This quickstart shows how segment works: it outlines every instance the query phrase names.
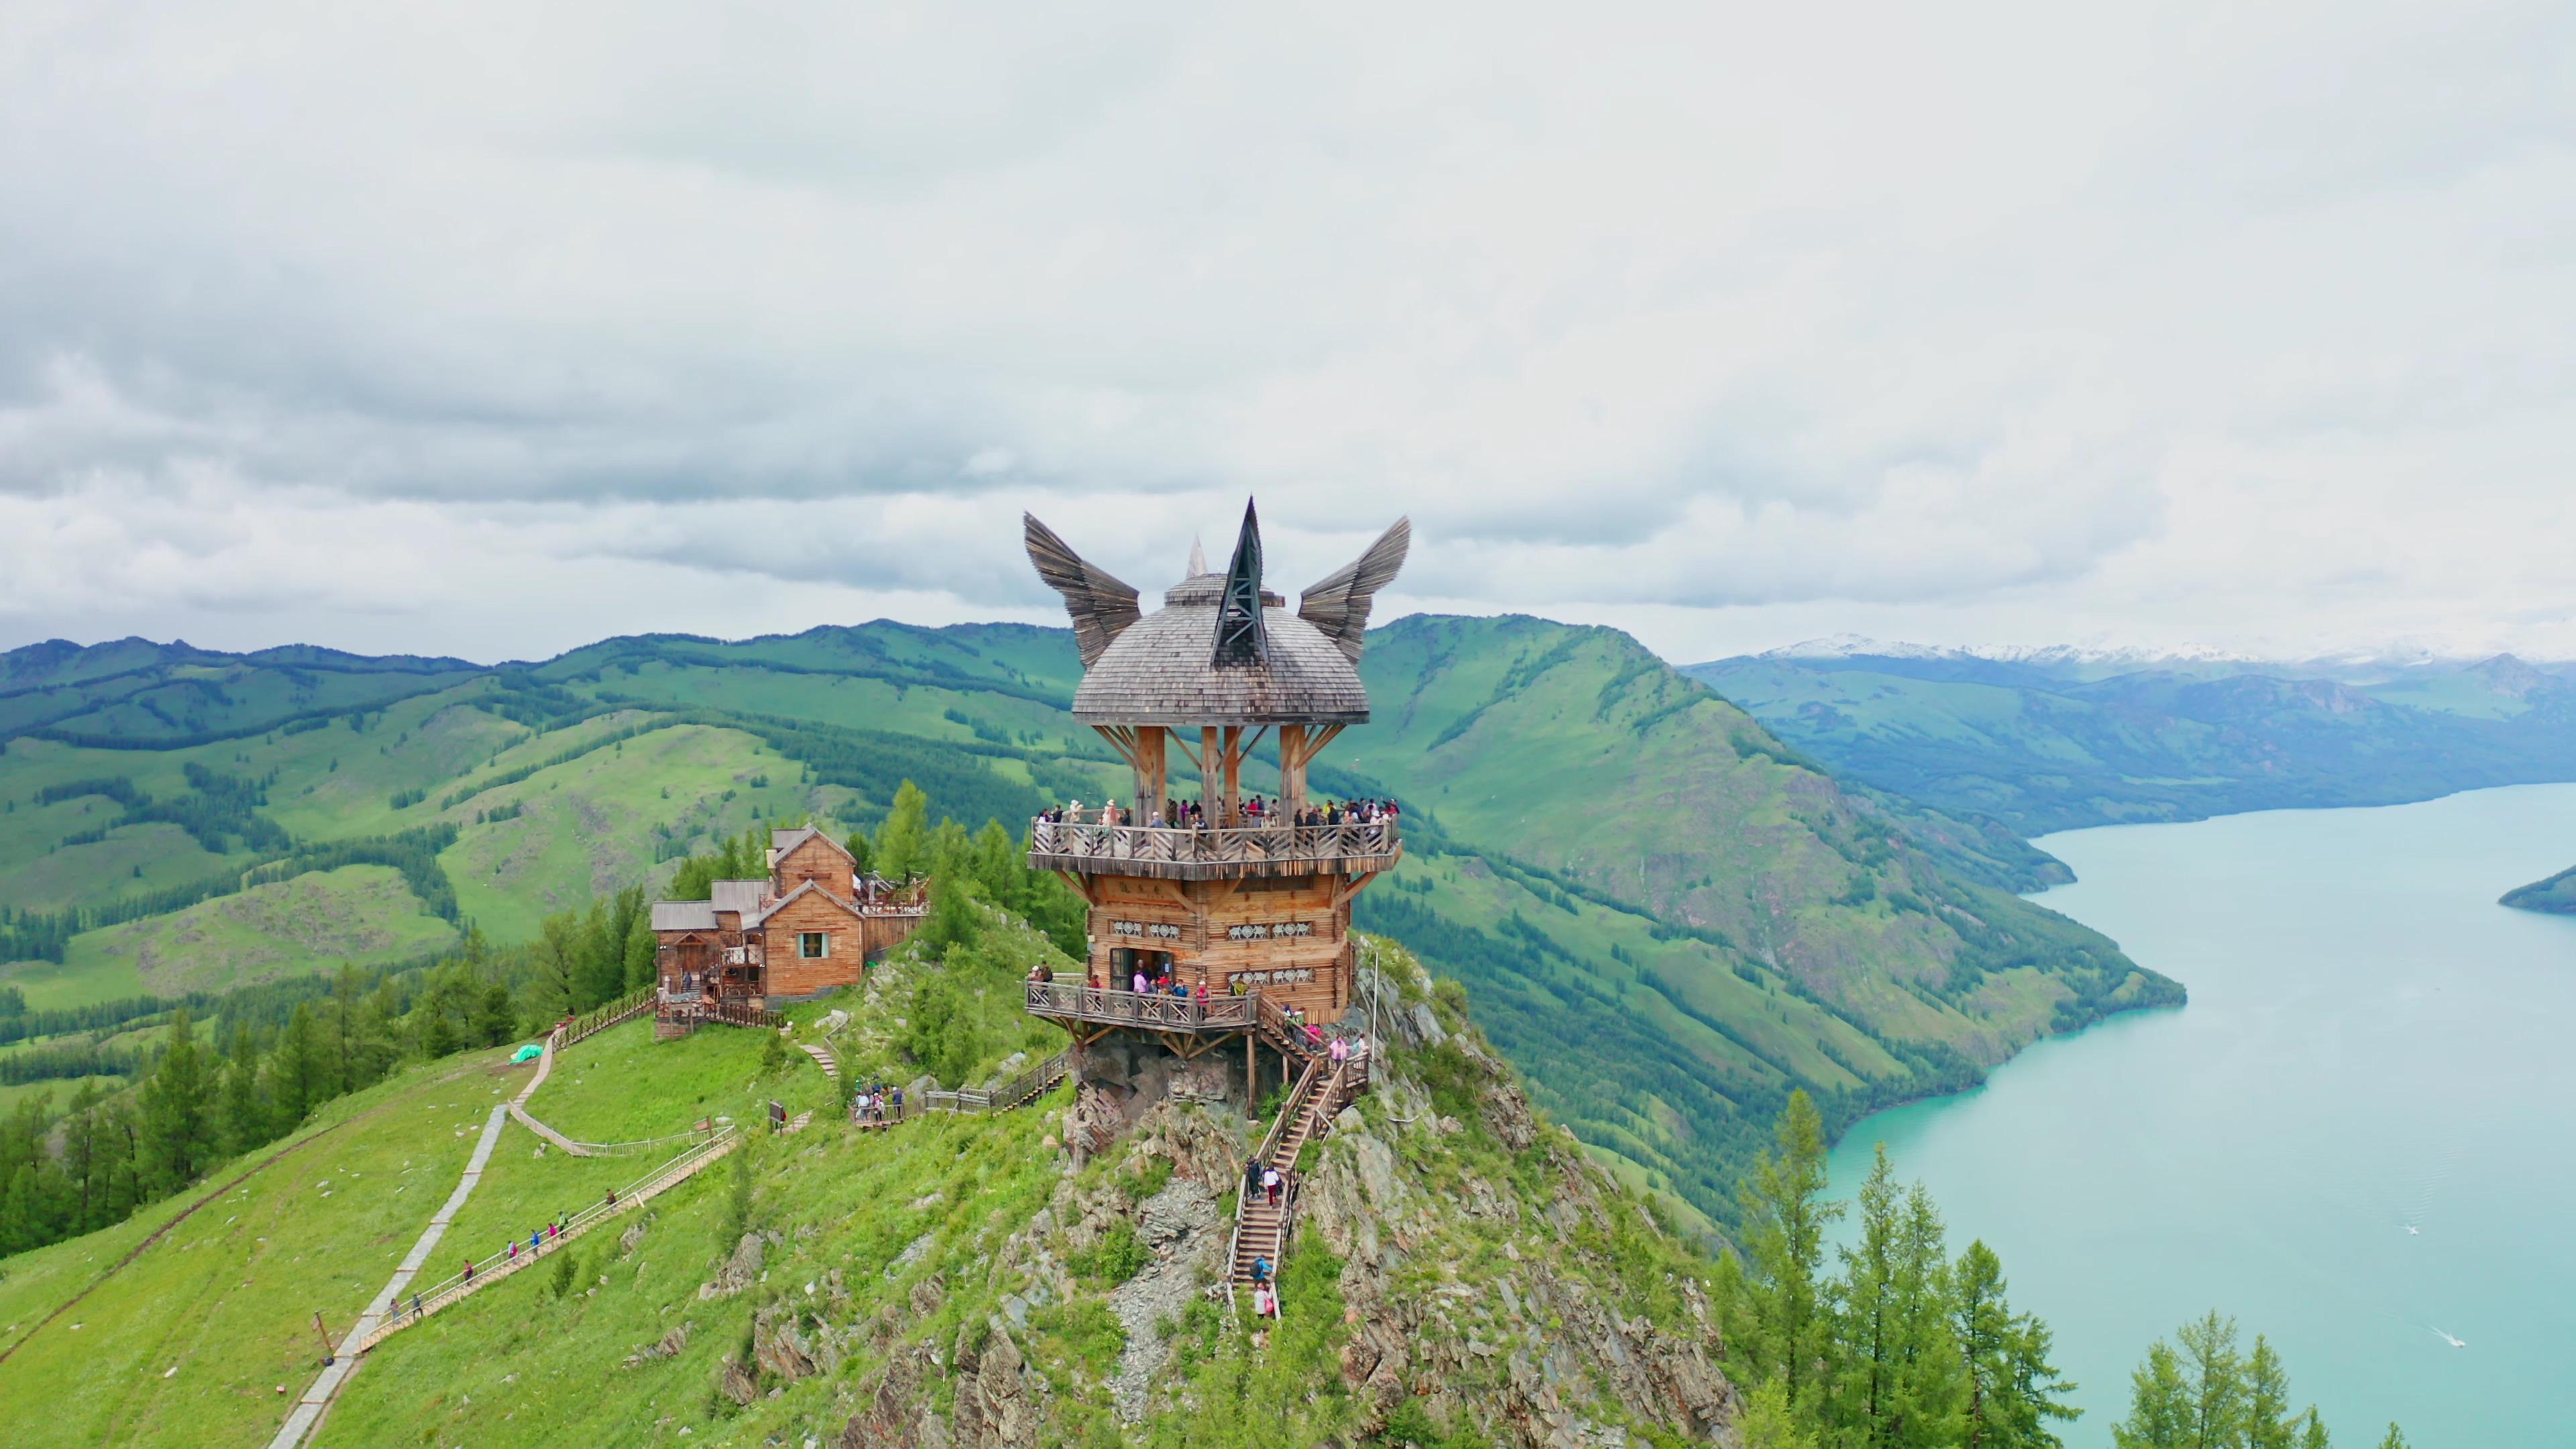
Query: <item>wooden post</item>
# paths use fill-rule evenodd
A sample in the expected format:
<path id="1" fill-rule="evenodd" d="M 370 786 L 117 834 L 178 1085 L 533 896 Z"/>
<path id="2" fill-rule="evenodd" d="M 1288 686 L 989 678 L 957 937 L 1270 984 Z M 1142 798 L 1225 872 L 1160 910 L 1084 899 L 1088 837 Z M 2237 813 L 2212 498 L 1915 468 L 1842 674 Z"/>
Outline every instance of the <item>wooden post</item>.
<path id="1" fill-rule="evenodd" d="M 1282 809 L 1291 820 L 1304 805 L 1306 792 L 1307 731 L 1304 725 L 1282 725 L 1279 732 L 1279 746 L 1282 774 Z"/>
<path id="2" fill-rule="evenodd" d="M 1218 814 L 1221 800 L 1220 785 L 1223 766 L 1220 756 L 1219 729 L 1213 726 L 1203 726 L 1201 730 L 1201 756 L 1202 784 L 1201 805 L 1207 813 L 1208 824 L 1212 827 L 1224 824 Z"/>
<path id="3" fill-rule="evenodd" d="M 327 1367 L 335 1362 L 335 1355 L 321 1314 L 316 1310 L 313 1320 L 317 1333 L 321 1340 L 323 1351 L 323 1364 Z"/>
<path id="4" fill-rule="evenodd" d="M 1246 1047 L 1247 1114 L 1257 1119 L 1258 1115 L 1257 1062 L 1257 1038 L 1255 1033 L 1248 1030 L 1245 1035 Z"/>
<path id="5" fill-rule="evenodd" d="M 1239 773 L 1242 749 L 1242 731 L 1240 726 L 1226 726 L 1223 732 L 1223 764 L 1222 785 L 1224 806 L 1223 825 L 1232 826 L 1241 824 L 1239 798 Z"/>
<path id="6" fill-rule="evenodd" d="M 1165 803 L 1167 780 L 1166 730 L 1160 726 L 1140 726 L 1137 731 L 1137 799 L 1135 807 L 1138 824 L 1145 824 Z"/>

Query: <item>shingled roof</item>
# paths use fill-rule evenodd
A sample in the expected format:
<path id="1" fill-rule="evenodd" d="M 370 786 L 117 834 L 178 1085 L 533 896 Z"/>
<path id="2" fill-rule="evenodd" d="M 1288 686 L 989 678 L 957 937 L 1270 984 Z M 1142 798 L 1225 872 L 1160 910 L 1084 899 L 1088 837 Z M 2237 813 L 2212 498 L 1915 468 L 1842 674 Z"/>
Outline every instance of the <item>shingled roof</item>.
<path id="1" fill-rule="evenodd" d="M 1032 560 L 1064 597 L 1077 624 L 1087 626 L 1084 676 L 1071 711 L 1085 723 L 1181 726 L 1343 725 L 1366 722 L 1370 704 L 1355 667 L 1373 594 L 1401 568 L 1410 528 L 1400 519 L 1357 561 L 1309 588 L 1294 612 L 1278 594 L 1260 588 L 1261 552 L 1256 518 L 1249 506 L 1228 573 L 1198 572 L 1166 593 L 1162 610 L 1133 618 L 1133 591 L 1083 561 L 1034 518 L 1027 519 Z M 1245 617 L 1256 594 L 1261 605 L 1257 627 Z"/>

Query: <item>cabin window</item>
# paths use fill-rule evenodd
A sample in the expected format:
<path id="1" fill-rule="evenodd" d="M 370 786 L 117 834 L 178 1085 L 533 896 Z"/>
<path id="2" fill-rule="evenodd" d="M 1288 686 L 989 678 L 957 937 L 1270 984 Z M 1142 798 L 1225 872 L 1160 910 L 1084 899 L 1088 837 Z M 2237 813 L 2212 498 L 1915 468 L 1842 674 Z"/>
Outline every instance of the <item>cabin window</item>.
<path id="1" fill-rule="evenodd" d="M 798 934 L 798 949 L 800 957 L 808 959 L 824 958 L 828 955 L 828 933 L 818 932 L 803 932 Z"/>

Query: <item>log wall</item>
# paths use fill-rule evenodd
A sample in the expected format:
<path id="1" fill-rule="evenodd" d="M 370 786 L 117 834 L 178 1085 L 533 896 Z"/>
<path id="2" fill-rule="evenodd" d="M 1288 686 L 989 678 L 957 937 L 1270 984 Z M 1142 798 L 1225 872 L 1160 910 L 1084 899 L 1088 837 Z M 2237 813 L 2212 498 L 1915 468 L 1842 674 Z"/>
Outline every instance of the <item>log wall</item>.
<path id="1" fill-rule="evenodd" d="M 1338 1020 L 1352 998 L 1355 960 L 1350 941 L 1349 878 L 1330 875 L 1223 881 L 1173 881 L 1093 874 L 1086 878 L 1091 899 L 1089 976 L 1092 984 L 1124 989 L 1131 985 L 1133 953 L 1168 953 L 1174 976 L 1195 994 L 1228 995 L 1237 982 L 1282 1005 L 1300 1009 L 1318 1023 Z"/>

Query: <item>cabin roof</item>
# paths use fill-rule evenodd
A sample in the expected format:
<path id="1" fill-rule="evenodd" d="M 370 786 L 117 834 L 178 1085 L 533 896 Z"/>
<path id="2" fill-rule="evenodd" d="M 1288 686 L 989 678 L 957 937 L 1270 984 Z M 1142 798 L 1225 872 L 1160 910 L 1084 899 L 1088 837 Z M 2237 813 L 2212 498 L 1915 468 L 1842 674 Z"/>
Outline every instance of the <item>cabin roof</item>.
<path id="1" fill-rule="evenodd" d="M 819 882 L 809 879 L 774 901 L 756 916 L 745 916 L 745 927 L 765 922 L 789 904 L 810 893 L 818 895 L 852 916 L 865 920 L 865 913 L 858 905 L 821 886 Z"/>
<path id="2" fill-rule="evenodd" d="M 828 835 L 813 827 L 800 827 L 788 829 L 773 829 L 771 847 L 777 859 L 782 859 L 809 839 L 817 840 L 846 859 L 855 860 L 851 853 Z"/>
<path id="3" fill-rule="evenodd" d="M 724 880 L 713 882 L 711 888 L 711 907 L 717 913 L 734 912 L 748 918 L 760 911 L 763 898 L 770 893 L 772 882 L 766 879 L 751 880 Z"/>
<path id="4" fill-rule="evenodd" d="M 709 931 L 717 928 L 714 906 L 708 901 L 683 901 L 679 902 L 655 902 L 651 907 L 651 929 L 656 932 Z"/>

